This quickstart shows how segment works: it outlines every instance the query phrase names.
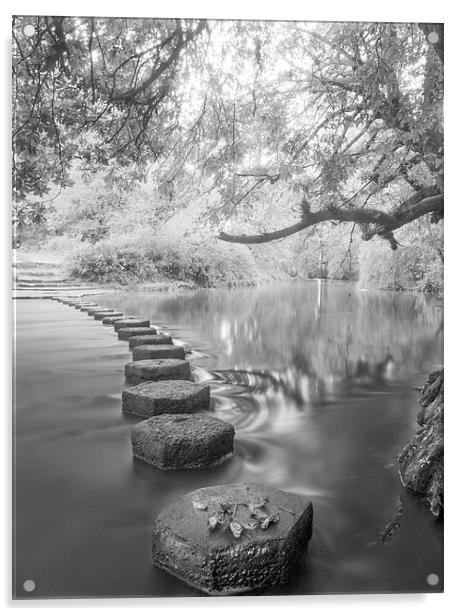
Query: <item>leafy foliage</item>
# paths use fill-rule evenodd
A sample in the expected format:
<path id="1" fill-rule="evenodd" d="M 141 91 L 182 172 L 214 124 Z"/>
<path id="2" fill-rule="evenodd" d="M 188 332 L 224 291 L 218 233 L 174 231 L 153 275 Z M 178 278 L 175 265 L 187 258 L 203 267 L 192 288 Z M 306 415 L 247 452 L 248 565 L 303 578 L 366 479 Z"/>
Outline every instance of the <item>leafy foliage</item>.
<path id="1" fill-rule="evenodd" d="M 361 286 L 390 290 L 414 290 L 437 293 L 443 292 L 443 257 L 442 228 L 439 228 L 437 234 L 434 230 L 430 233 L 425 231 L 420 233 L 418 229 L 402 233 L 399 239 L 401 243 L 397 251 L 391 252 L 383 243 L 376 241 L 361 245 L 359 260 L 360 265 L 359 278 Z"/>
<path id="2" fill-rule="evenodd" d="M 255 283 L 255 263 L 248 248 L 224 245 L 213 239 L 201 245 L 192 245 L 177 235 L 144 233 L 144 235 L 113 238 L 99 241 L 92 245 L 87 245 L 71 259 L 71 273 L 75 276 L 88 280 L 103 283 L 137 284 L 147 282 L 168 280 L 175 281 L 188 281 L 200 287 L 251 285 Z"/>
<path id="3" fill-rule="evenodd" d="M 296 259 L 281 253 L 285 271 L 345 278 L 356 276 L 359 239 L 384 238 L 395 251 L 400 245 L 393 233 L 418 219 L 435 223 L 443 217 L 443 136 L 442 113 L 443 84 L 442 27 L 430 24 L 259 22 L 56 17 L 16 17 L 13 22 L 14 182 L 16 228 L 49 217 L 51 233 L 73 236 L 102 248 L 79 257 L 75 271 L 98 277 L 141 277 L 160 269 L 146 251 L 135 245 L 142 228 L 156 236 L 175 214 L 196 211 L 183 235 L 189 242 L 199 228 L 201 241 L 217 235 L 230 242 L 269 242 L 304 231 L 295 243 Z M 192 250 L 193 260 L 180 248 L 173 251 L 161 269 L 171 276 L 186 275 L 208 285 L 215 281 L 235 284 L 234 267 L 217 261 L 228 258 L 228 253 L 207 242 L 204 249 Z M 119 237 L 131 229 L 134 247 L 117 248 Z M 306 231 L 316 227 L 325 243 L 322 260 L 315 236 Z M 25 35 L 24 25 L 34 25 L 33 37 Z M 430 44 L 428 34 L 437 33 L 438 44 Z M 112 246 L 120 255 L 108 255 Z"/>

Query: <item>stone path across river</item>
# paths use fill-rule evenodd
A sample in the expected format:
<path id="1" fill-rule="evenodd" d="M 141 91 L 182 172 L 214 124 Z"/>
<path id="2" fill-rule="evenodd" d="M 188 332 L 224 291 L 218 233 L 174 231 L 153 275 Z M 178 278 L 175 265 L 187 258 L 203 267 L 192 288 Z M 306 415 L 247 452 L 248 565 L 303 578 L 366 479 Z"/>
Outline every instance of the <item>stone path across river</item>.
<path id="1" fill-rule="evenodd" d="M 269 486 L 257 484 L 237 484 L 203 488 L 183 497 L 162 512 L 154 522 L 152 540 L 152 563 L 209 594 L 234 594 L 286 583 L 299 556 L 306 551 L 312 532 L 312 506 L 307 498 L 286 493 Z M 103 325 L 112 327 L 119 340 L 128 342 L 134 359 L 125 366 L 125 379 L 131 386 L 122 391 L 122 412 L 145 419 L 132 427 L 131 437 L 133 457 L 167 472 L 182 469 L 201 469 L 216 465 L 233 455 L 235 430 L 232 425 L 205 413 L 210 410 L 210 390 L 208 386 L 194 383 L 184 347 L 174 344 L 171 336 L 157 331 L 147 319 L 124 315 L 116 310 L 88 302 L 81 297 L 56 295 L 50 298 L 85 313 Z"/>

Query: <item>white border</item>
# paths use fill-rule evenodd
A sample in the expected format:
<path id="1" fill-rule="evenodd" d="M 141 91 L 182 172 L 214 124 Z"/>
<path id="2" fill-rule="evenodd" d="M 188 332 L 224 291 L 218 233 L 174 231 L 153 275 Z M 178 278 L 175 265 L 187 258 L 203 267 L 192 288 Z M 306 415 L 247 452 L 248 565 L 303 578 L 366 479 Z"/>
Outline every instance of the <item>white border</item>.
<path id="1" fill-rule="evenodd" d="M 211 610 L 234 614 L 239 610 L 257 610 L 270 616 L 287 607 L 298 613 L 313 611 L 325 614 L 379 614 L 418 615 L 453 614 L 462 603 L 459 593 L 462 547 L 461 467 L 460 456 L 462 428 L 461 391 L 457 388 L 462 378 L 459 358 L 461 338 L 462 286 L 463 206 L 460 189 L 463 110 L 461 85 L 463 56 L 462 51 L 463 23 L 455 1 L 391 0 L 379 2 L 353 0 L 313 2 L 306 0 L 269 0 L 258 2 L 235 0 L 226 4 L 211 0 L 172 0 L 166 3 L 133 1 L 127 2 L 84 0 L 74 3 L 59 1 L 6 0 L 2 5 L 2 38 L 3 60 L 1 64 L 3 93 L 1 97 L 3 138 L 1 151 L 3 156 L 3 258 L 2 279 L 5 290 L 2 303 L 4 335 L 5 365 L 1 371 L 5 395 L 3 436 L 5 496 L 2 516 L 5 540 L 0 576 L 2 604 L 7 607 L 21 611 L 29 608 L 46 609 L 50 608 L 87 610 L 148 609 L 157 613 L 184 611 L 199 616 Z M 446 154 L 446 179 L 447 207 L 445 229 L 446 280 L 445 323 L 448 333 L 445 352 L 447 412 L 446 423 L 446 522 L 445 593 L 430 595 L 358 595 L 201 599 L 101 599 L 21 601 L 11 602 L 11 429 L 11 354 L 5 342 L 11 321 L 10 282 L 10 128 L 10 31 L 12 14 L 65 14 L 82 15 L 233 18 L 250 19 L 293 19 L 347 21 L 445 21 L 446 47 L 445 88 Z"/>

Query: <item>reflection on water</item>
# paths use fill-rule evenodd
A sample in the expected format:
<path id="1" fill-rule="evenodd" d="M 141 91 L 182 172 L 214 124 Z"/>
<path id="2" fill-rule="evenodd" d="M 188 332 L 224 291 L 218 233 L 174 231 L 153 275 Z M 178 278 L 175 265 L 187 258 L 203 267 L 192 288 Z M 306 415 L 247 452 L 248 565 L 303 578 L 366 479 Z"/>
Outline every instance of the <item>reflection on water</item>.
<path id="1" fill-rule="evenodd" d="M 111 329 L 68 308 L 49 302 L 18 302 L 17 341 L 17 592 L 21 595 L 21 579 L 44 577 L 36 592 L 45 595 L 140 595 L 199 594 L 192 589 L 149 565 L 150 519 L 177 495 L 206 485 L 239 481 L 261 481 L 312 497 L 315 509 L 314 536 L 304 568 L 289 588 L 277 592 L 433 591 L 425 585 L 428 573 L 437 573 L 442 581 L 442 526 L 434 522 L 420 502 L 401 489 L 395 465 L 396 454 L 413 433 L 417 408 L 415 386 L 422 384 L 428 373 L 442 362 L 442 314 L 435 300 L 421 296 L 361 291 L 351 286 L 312 282 L 250 289 L 190 292 L 176 295 L 122 293 L 96 298 L 100 303 L 149 319 L 189 349 L 195 380 L 210 384 L 213 403 L 210 412 L 236 426 L 235 458 L 210 471 L 162 472 L 130 459 L 129 431 L 135 420 L 120 414 L 123 365 L 130 359 L 126 343 L 118 342 Z M 403 504 L 400 530 L 388 544 L 377 539 L 392 517 L 399 495 Z"/>

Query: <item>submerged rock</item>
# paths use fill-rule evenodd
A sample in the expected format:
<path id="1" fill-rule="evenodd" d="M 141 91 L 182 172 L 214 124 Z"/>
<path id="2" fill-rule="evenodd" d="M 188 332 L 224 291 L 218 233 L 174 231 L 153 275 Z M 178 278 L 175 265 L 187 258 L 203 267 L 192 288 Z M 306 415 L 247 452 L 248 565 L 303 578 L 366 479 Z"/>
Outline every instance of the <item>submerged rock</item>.
<path id="1" fill-rule="evenodd" d="M 145 327 L 127 327 L 121 328 L 117 330 L 118 335 L 118 339 L 123 340 L 130 340 L 131 337 L 146 334 L 156 334 L 157 332 L 156 328 L 147 326 Z M 120 322 L 117 322 L 113 325 L 115 326 Z"/>
<path id="2" fill-rule="evenodd" d="M 125 376 L 128 382 L 135 385 L 145 381 L 176 380 L 191 380 L 191 369 L 188 361 L 176 359 L 159 359 L 157 360 L 139 360 L 128 363 L 125 367 Z"/>
<path id="3" fill-rule="evenodd" d="M 185 359 L 185 349 L 181 346 L 162 344 L 156 345 L 144 345 L 136 346 L 133 350 L 133 360 L 149 359 L 172 358 Z"/>
<path id="4" fill-rule="evenodd" d="M 400 479 L 404 487 L 425 496 L 433 516 L 438 517 L 443 513 L 444 507 L 444 371 L 440 370 L 431 374 L 423 389 L 420 401 L 422 409 L 418 414 L 418 422 L 420 426 L 415 436 L 404 448 L 398 457 Z"/>
<path id="5" fill-rule="evenodd" d="M 307 498 L 260 484 L 236 484 L 201 488 L 182 497 L 173 503 L 154 520 L 152 543 L 152 563 L 206 593 L 212 595 L 232 594 L 285 584 L 289 581 L 301 557 L 306 553 L 308 543 L 312 535 L 313 507 Z"/>
<path id="6" fill-rule="evenodd" d="M 153 335 L 143 335 L 133 336 L 129 338 L 129 348 L 132 349 L 137 346 L 143 345 L 164 344 L 172 344 L 172 336 L 160 333 Z"/>
<path id="7" fill-rule="evenodd" d="M 231 424 L 205 414 L 168 414 L 152 417 L 135 425 L 132 430 L 132 448 L 134 457 L 163 470 L 198 469 L 217 465 L 232 455 L 235 430 Z"/>
<path id="8" fill-rule="evenodd" d="M 123 319 L 114 323 L 114 330 L 117 332 L 119 329 L 131 327 L 150 327 L 150 321 L 148 320 L 139 319 L 131 318 Z"/>
<path id="9" fill-rule="evenodd" d="M 122 391 L 122 412 L 146 418 L 162 414 L 191 413 L 200 410 L 207 410 L 210 405 L 210 386 L 202 385 L 185 380 L 177 380 L 173 381 L 145 382 Z"/>

